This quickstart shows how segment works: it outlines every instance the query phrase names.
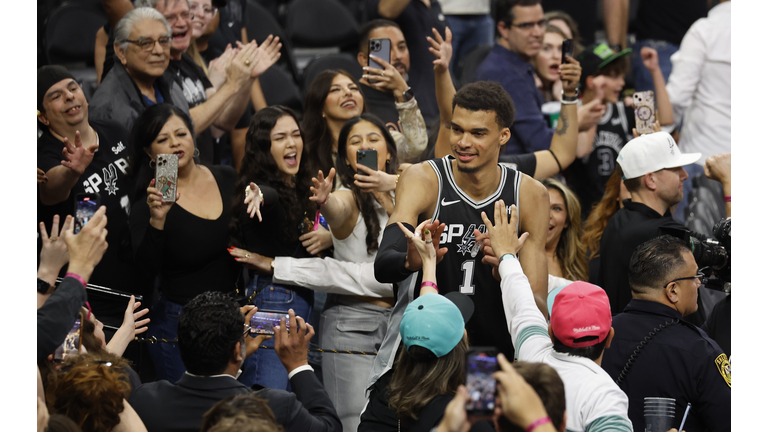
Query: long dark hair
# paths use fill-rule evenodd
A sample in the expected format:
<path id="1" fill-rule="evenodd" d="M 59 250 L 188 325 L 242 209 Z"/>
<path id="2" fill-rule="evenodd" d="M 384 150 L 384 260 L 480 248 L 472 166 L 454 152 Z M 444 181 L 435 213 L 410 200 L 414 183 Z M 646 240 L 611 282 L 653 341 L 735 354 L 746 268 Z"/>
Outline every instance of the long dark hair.
<path id="1" fill-rule="evenodd" d="M 154 170 L 149 166 L 150 158 L 146 151 L 151 145 L 169 119 L 174 116 L 180 117 L 194 138 L 194 125 L 189 115 L 174 105 L 167 103 L 152 105 L 140 115 L 135 121 L 130 134 L 130 145 L 131 153 L 129 175 L 133 179 L 134 189 L 131 195 L 131 203 L 143 198 L 146 193 L 146 189 L 154 175 Z M 199 162 L 195 157 L 195 163 Z"/>
<path id="2" fill-rule="evenodd" d="M 344 75 L 357 84 L 357 80 L 349 73 L 340 69 L 326 70 L 317 75 L 308 88 L 305 103 L 304 116 L 302 126 L 306 137 L 305 146 L 308 150 L 312 166 L 312 171 L 315 175 L 321 169 L 326 176 L 334 165 L 332 160 L 334 139 L 323 114 L 324 105 L 334 78 L 339 75 Z M 363 112 L 367 112 L 367 110 L 363 96 Z"/>
<path id="3" fill-rule="evenodd" d="M 230 225 L 232 244 L 240 245 L 240 222 L 246 208 L 243 203 L 245 187 L 253 181 L 262 181 L 277 191 L 280 207 L 284 210 L 287 221 L 283 225 L 285 229 L 284 235 L 287 240 L 294 241 L 299 237 L 298 225 L 303 219 L 305 214 L 313 218 L 317 207 L 310 199 L 311 173 L 305 143 L 300 160 L 299 171 L 295 177 L 293 186 L 286 184 L 271 153 L 271 132 L 280 118 L 290 115 L 299 124 L 296 114 L 290 108 L 280 105 L 263 108 L 252 117 L 246 137 L 246 146 L 239 177 L 235 187 L 232 199 L 232 217 Z M 305 142 L 303 132 L 301 141 Z"/>
<path id="4" fill-rule="evenodd" d="M 366 193 L 353 183 L 356 172 L 350 165 L 352 161 L 347 161 L 347 141 L 352 128 L 361 121 L 366 121 L 371 123 L 379 129 L 386 143 L 390 158 L 385 169 L 388 174 L 393 174 L 398 167 L 396 143 L 382 121 L 373 114 L 364 113 L 360 116 L 354 117 L 346 122 L 340 131 L 337 155 L 337 172 L 343 185 L 349 188 L 352 192 L 357 206 L 362 214 L 367 231 L 366 241 L 368 254 L 373 254 L 378 248 L 378 238 L 381 228 L 374 205 L 375 199 L 372 193 Z"/>

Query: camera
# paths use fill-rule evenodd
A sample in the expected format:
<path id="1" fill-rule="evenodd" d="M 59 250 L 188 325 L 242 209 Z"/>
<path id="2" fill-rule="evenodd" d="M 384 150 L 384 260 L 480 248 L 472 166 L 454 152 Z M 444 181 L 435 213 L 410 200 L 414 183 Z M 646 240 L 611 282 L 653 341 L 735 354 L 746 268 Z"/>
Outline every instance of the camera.
<path id="1" fill-rule="evenodd" d="M 689 245 L 698 266 L 707 276 L 703 284 L 707 288 L 730 292 L 731 272 L 731 217 L 722 219 L 713 226 L 712 233 L 715 239 L 700 240 L 692 235 L 690 231 L 685 230 L 669 229 L 663 230 L 667 234 L 680 238 Z"/>
<path id="2" fill-rule="evenodd" d="M 372 45 L 373 49 L 373 51 L 379 51 L 381 49 L 381 45 L 380 42 L 376 41 L 374 41 Z"/>

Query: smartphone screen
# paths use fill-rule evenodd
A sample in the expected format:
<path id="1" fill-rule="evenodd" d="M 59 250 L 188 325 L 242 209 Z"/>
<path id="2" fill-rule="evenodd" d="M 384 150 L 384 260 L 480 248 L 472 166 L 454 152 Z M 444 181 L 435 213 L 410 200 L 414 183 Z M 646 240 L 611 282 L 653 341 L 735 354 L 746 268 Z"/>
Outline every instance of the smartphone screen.
<path id="1" fill-rule="evenodd" d="M 567 63 L 566 60 L 567 57 L 573 57 L 573 52 L 574 48 L 573 41 L 572 39 L 565 39 L 563 40 L 562 49 L 562 56 L 561 63 L 563 64 Z"/>
<path id="2" fill-rule="evenodd" d="M 374 149 L 362 149 L 357 151 L 357 164 L 365 166 L 375 171 L 378 170 L 378 162 L 377 151 Z M 366 175 L 368 174 L 358 169 L 358 174 L 362 175 Z"/>
<path id="3" fill-rule="evenodd" d="M 381 38 L 379 39 L 371 39 L 369 42 L 369 54 L 383 60 L 388 63 L 390 63 L 391 42 L 389 38 Z M 375 69 L 381 70 L 384 68 L 369 57 L 368 62 L 368 67 Z M 373 83 L 379 81 L 372 79 L 368 81 Z M 371 73 L 376 75 L 376 70 Z"/>
<path id="4" fill-rule="evenodd" d="M 279 327 L 281 318 L 285 316 L 286 322 L 286 327 L 289 328 L 289 315 L 287 311 L 270 311 L 272 312 L 257 311 L 252 317 L 250 321 L 251 330 L 251 334 L 256 335 L 274 335 L 274 327 Z"/>
<path id="5" fill-rule="evenodd" d="M 470 399 L 466 406 L 466 410 L 473 415 L 488 415 L 492 414 L 495 408 L 496 390 L 496 382 L 492 375 L 499 369 L 496 356 L 497 352 L 494 348 L 476 348 L 470 350 L 467 354 L 466 384 Z"/>
<path id="6" fill-rule="evenodd" d="M 54 354 L 54 360 L 63 360 L 70 356 L 79 354 L 81 339 L 81 320 L 79 317 L 75 322 L 72 328 L 71 328 L 64 341 L 56 350 Z"/>
<path id="7" fill-rule="evenodd" d="M 178 171 L 178 156 L 175 154 L 158 154 L 156 158 L 156 162 L 155 177 L 156 181 L 155 186 L 163 196 L 163 200 L 166 202 L 175 202 L 176 198 Z"/>
<path id="8" fill-rule="evenodd" d="M 77 234 L 82 228 L 93 216 L 98 209 L 100 204 L 100 195 L 96 193 L 89 194 L 83 193 L 77 195 L 75 201 L 75 220 L 74 233 Z"/>

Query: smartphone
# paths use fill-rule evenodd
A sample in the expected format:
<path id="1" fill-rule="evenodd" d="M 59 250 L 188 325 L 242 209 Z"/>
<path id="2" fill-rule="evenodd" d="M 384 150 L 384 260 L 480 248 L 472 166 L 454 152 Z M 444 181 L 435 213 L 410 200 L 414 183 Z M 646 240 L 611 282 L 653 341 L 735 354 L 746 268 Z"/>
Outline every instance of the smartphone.
<path id="1" fill-rule="evenodd" d="M 388 38 L 369 39 L 369 56 L 371 55 L 385 61 L 385 62 L 390 63 L 391 42 Z M 377 63 L 369 57 L 368 60 L 368 66 L 374 69 L 383 70 L 382 66 Z M 378 80 L 372 79 L 367 80 L 372 83 L 378 82 Z M 377 72 L 374 71 L 368 74 L 374 74 Z"/>
<path id="2" fill-rule="evenodd" d="M 100 206 L 100 195 L 97 193 L 81 193 L 76 195 L 75 200 L 75 221 L 74 232 L 76 235 L 93 216 Z"/>
<path id="3" fill-rule="evenodd" d="M 572 39 L 565 39 L 563 40 L 562 49 L 562 57 L 561 62 L 562 64 L 566 64 L 566 57 L 573 57 L 574 44 Z"/>
<path id="4" fill-rule="evenodd" d="M 357 151 L 357 164 L 365 166 L 375 171 L 378 170 L 378 160 L 377 151 L 374 149 L 362 149 Z M 358 174 L 362 175 L 366 175 L 368 174 L 358 169 Z"/>
<path id="5" fill-rule="evenodd" d="M 156 158 L 155 178 L 156 180 L 155 186 L 163 196 L 164 202 L 175 202 L 177 193 L 178 165 L 178 156 L 175 154 L 158 154 Z"/>
<path id="6" fill-rule="evenodd" d="M 636 129 L 639 135 L 654 133 L 653 126 L 656 120 L 655 117 L 655 97 L 653 91 L 644 91 L 642 92 L 635 92 L 633 96 L 633 101 L 635 116 Z"/>
<path id="7" fill-rule="evenodd" d="M 74 324 L 68 333 L 63 343 L 56 350 L 54 354 L 54 360 L 64 360 L 70 356 L 78 355 L 80 350 L 82 326 L 81 323 L 82 315 L 79 315 L 78 319 L 76 319 Z"/>
<path id="8" fill-rule="evenodd" d="M 285 316 L 286 322 L 286 327 L 289 328 L 289 315 L 287 311 L 270 311 L 265 310 L 261 311 L 257 311 L 252 317 L 250 321 L 251 330 L 250 331 L 252 335 L 274 335 L 274 327 L 279 327 L 281 318 Z"/>
<path id="9" fill-rule="evenodd" d="M 495 408 L 496 394 L 496 380 L 492 377 L 493 373 L 499 370 L 497 358 L 498 350 L 493 347 L 471 347 L 467 353 L 466 362 L 466 386 L 470 396 L 470 400 L 465 407 L 469 415 L 474 415 L 481 416 L 492 415 Z"/>

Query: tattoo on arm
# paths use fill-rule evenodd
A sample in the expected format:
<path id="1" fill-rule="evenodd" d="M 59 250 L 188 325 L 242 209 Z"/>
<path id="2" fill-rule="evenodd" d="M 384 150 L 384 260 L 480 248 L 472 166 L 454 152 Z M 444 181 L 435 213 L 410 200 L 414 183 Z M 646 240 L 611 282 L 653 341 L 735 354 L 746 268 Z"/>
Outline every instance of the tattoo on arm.
<path id="1" fill-rule="evenodd" d="M 555 132 L 558 136 L 562 136 L 566 133 L 568 126 L 568 119 L 564 116 L 561 115 L 559 120 L 558 122 L 558 126 Z"/>

